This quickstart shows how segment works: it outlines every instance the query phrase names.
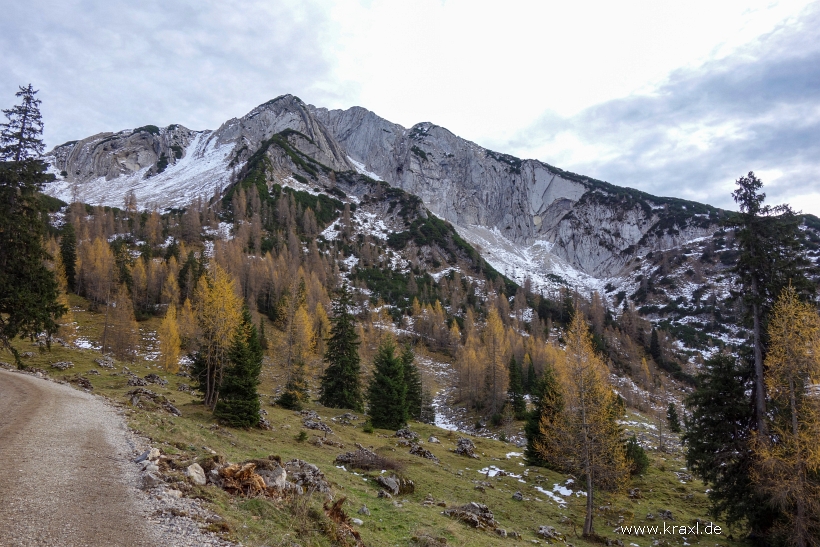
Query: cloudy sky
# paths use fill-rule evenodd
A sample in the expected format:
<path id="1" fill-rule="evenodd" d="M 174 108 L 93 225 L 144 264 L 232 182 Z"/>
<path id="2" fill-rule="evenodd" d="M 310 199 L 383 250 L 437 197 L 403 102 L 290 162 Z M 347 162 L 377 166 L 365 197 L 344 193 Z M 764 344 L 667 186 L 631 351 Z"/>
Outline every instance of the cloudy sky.
<path id="1" fill-rule="evenodd" d="M 752 169 L 763 179 L 770 203 L 789 202 L 797 209 L 820 215 L 820 2 L 803 0 L 567 1 L 330 0 L 140 0 L 31 0 L 6 3 L 0 25 L 0 106 L 10 107 L 17 84 L 33 83 L 41 92 L 48 147 L 99 132 L 152 124 L 180 123 L 194 129 L 214 128 L 278 94 L 294 93 L 307 102 L 336 109 L 359 105 L 403 126 L 429 120 L 484 146 L 648 192 L 688 198 L 734 209 L 730 194 L 735 179 Z"/>

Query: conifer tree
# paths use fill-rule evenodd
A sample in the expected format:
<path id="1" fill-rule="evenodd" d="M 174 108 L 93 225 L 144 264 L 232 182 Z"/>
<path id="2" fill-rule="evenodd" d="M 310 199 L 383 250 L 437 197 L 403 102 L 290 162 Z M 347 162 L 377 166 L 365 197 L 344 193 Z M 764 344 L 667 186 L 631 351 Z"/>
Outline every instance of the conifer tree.
<path id="1" fill-rule="evenodd" d="M 23 366 L 17 351 L 11 346 L 11 340 L 19 336 L 32 338 L 45 332 L 47 343 L 58 328 L 56 321 L 67 309 L 58 302 L 58 289 L 54 274 L 44 263 L 49 258 L 43 246 L 46 224 L 43 217 L 44 210 L 39 194 L 43 184 L 54 178 L 46 172 L 46 165 L 38 159 L 44 148 L 41 140 L 42 124 L 39 108 L 40 101 L 35 98 L 36 92 L 30 84 L 15 95 L 22 99 L 21 104 L 3 111 L 8 121 L 0 125 L 0 348 L 11 351 L 18 366 Z"/>
<path id="2" fill-rule="evenodd" d="M 406 343 L 400 356 L 403 368 L 404 380 L 406 387 L 406 403 L 408 419 L 421 420 L 423 402 L 423 390 L 421 374 L 414 362 L 415 356 L 410 345 Z"/>
<path id="3" fill-rule="evenodd" d="M 820 317 L 813 306 L 799 301 L 796 290 L 790 284 L 783 292 L 773 308 L 768 330 L 770 344 L 765 363 L 767 372 L 766 382 L 773 412 L 767 415 L 769 438 L 758 433 L 753 437 L 752 444 L 756 457 L 751 476 L 758 489 L 784 515 L 784 522 L 773 531 L 775 535 L 783 536 L 789 544 L 799 547 L 820 546 L 820 448 L 817 443 L 820 436 L 820 401 L 811 391 L 820 374 Z"/>
<path id="4" fill-rule="evenodd" d="M 566 336 L 567 342 L 565 358 L 558 371 L 564 406 L 563 411 L 556 419 L 541 422 L 541 433 L 546 438 L 535 446 L 545 460 L 558 464 L 566 471 L 586 478 L 586 513 L 583 530 L 585 537 L 594 534 L 593 522 L 594 510 L 594 489 L 619 490 L 628 478 L 625 450 L 617 420 L 619 409 L 617 398 L 608 382 L 606 366 L 594 350 L 591 335 L 582 314 L 576 312 Z"/>
<path id="5" fill-rule="evenodd" d="M 692 410 L 686 417 L 686 427 L 682 438 L 687 447 L 687 466 L 708 485 L 712 516 L 725 518 L 728 524 L 747 522 L 755 535 L 764 535 L 776 518 L 763 496 L 757 493 L 750 478 L 751 467 L 755 459 L 750 446 L 754 421 L 754 408 L 751 395 L 754 382 L 754 364 L 738 360 L 733 355 L 717 354 L 704 362 L 703 372 L 696 376 L 697 388 L 686 400 L 686 406 Z"/>
<path id="6" fill-rule="evenodd" d="M 229 364 L 226 366 L 219 391 L 219 396 L 214 409 L 214 416 L 230 426 L 247 428 L 256 426 L 259 422 L 260 402 L 257 390 L 262 365 L 263 353 L 256 328 L 253 323 L 249 310 L 243 307 L 241 321 L 235 332 L 228 356 Z"/>
<path id="7" fill-rule="evenodd" d="M 398 429 L 407 423 L 407 406 L 406 402 L 407 386 L 405 382 L 403 358 L 395 353 L 396 348 L 392 338 L 388 334 L 380 343 L 374 361 L 374 373 L 368 388 L 368 413 L 373 427 L 388 429 Z"/>
<path id="8" fill-rule="evenodd" d="M 358 352 L 359 341 L 355 329 L 354 318 L 350 312 L 351 296 L 346 282 L 339 291 L 338 296 L 333 303 L 334 316 L 331 321 L 331 328 L 330 337 L 327 341 L 324 359 L 328 366 L 322 376 L 320 402 L 325 406 L 333 408 L 347 408 L 359 411 L 363 410 L 363 400 L 360 381 L 360 360 Z"/>
<path id="9" fill-rule="evenodd" d="M 661 349 L 657 330 L 654 327 L 651 332 L 650 345 L 649 352 L 653 359 L 657 365 L 663 367 L 663 358 Z"/>
<path id="10" fill-rule="evenodd" d="M 533 394 L 537 384 L 537 378 L 534 364 L 528 353 L 525 358 L 525 362 L 527 362 L 526 373 L 526 380 L 524 384 L 525 388 L 525 393 L 532 395 Z"/>
<path id="11" fill-rule="evenodd" d="M 508 403 L 511 405 L 512 411 L 516 419 L 524 419 L 526 412 L 526 401 L 524 397 L 524 391 L 522 379 L 522 368 L 513 355 L 510 362 L 509 370 Z"/>
<path id="12" fill-rule="evenodd" d="M 525 431 L 527 442 L 524 454 L 526 462 L 530 465 L 546 467 L 556 470 L 560 470 L 559 463 L 546 460 L 536 447 L 548 441 L 541 429 L 541 424 L 554 424 L 563 410 L 563 404 L 560 387 L 554 371 L 552 367 L 547 367 L 535 385 L 532 393 L 534 408 L 527 415 L 525 426 Z"/>
<path id="13" fill-rule="evenodd" d="M 669 403 L 667 410 L 667 421 L 670 431 L 676 433 L 680 433 L 681 430 L 679 418 L 676 407 L 673 403 Z"/>
<path id="14" fill-rule="evenodd" d="M 276 403 L 284 408 L 294 410 L 302 410 L 304 402 L 308 401 L 309 397 L 309 390 L 305 374 L 305 365 L 301 360 L 294 363 L 290 374 L 281 395 L 276 399 Z"/>
<path id="15" fill-rule="evenodd" d="M 76 292 L 76 285 L 77 241 L 74 227 L 71 222 L 66 222 L 62 229 L 60 241 L 60 252 L 66 278 L 67 285 L 67 289 L 72 292 Z"/>
<path id="16" fill-rule="evenodd" d="M 139 328 L 134 315 L 133 306 L 127 288 L 123 285 L 117 285 L 112 294 L 112 301 L 107 304 L 104 322 L 104 328 L 101 343 L 103 353 L 111 353 L 118 359 L 132 361 L 136 358 L 139 345 Z"/>
<path id="17" fill-rule="evenodd" d="M 179 370 L 179 359 L 181 342 L 177 320 L 176 307 L 170 304 L 157 333 L 160 350 L 160 366 L 167 372 L 176 374 Z"/>

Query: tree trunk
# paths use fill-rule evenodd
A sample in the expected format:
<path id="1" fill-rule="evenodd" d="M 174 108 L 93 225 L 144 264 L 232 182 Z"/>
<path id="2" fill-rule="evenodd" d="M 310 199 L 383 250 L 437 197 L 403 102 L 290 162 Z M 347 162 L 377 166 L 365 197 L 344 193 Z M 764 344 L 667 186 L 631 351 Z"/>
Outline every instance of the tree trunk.
<path id="1" fill-rule="evenodd" d="M 583 531 L 583 536 L 588 536 L 594 533 L 593 526 L 593 478 L 591 469 L 588 469 L 586 474 L 587 492 L 586 512 Z"/>
<path id="2" fill-rule="evenodd" d="M 757 280 L 753 277 L 751 287 L 754 299 L 753 308 L 753 322 L 755 379 L 755 409 L 758 432 L 763 436 L 767 435 L 768 429 L 765 419 L 766 415 L 766 397 L 764 375 L 764 365 L 762 351 L 762 343 L 760 309 L 760 305 L 757 300 L 759 292 L 757 284 Z"/>

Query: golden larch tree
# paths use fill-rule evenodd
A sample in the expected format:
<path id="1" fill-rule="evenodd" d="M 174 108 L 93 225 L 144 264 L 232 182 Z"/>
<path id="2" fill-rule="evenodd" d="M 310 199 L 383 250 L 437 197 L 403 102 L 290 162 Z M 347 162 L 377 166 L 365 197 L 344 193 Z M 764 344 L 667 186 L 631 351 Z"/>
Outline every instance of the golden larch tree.
<path id="1" fill-rule="evenodd" d="M 507 365 L 509 358 L 509 345 L 502 321 L 497 308 L 491 308 L 488 314 L 485 328 L 483 332 L 483 338 L 486 362 L 485 375 L 486 379 L 487 401 L 490 413 L 494 414 L 501 411 L 506 398 L 508 376 Z"/>
<path id="2" fill-rule="evenodd" d="M 783 292 L 774 306 L 768 329 L 770 343 L 765 362 L 767 374 L 765 379 L 772 412 L 768 414 L 768 436 L 755 437 L 753 444 L 758 460 L 752 471 L 752 478 L 760 489 L 785 516 L 785 523 L 776 530 L 786 538 L 789 543 L 798 547 L 815 547 L 820 545 L 820 430 L 820 394 L 817 390 L 817 383 L 820 379 L 820 318 L 812 305 L 800 301 L 794 288 L 788 286 Z"/>
<path id="3" fill-rule="evenodd" d="M 542 438 L 536 442 L 535 448 L 547 462 L 565 471 L 585 478 L 587 495 L 585 520 L 583 530 L 584 535 L 593 535 L 594 488 L 617 490 L 623 487 L 628 477 L 628 469 L 620 429 L 616 421 L 618 413 L 617 397 L 608 381 L 608 370 L 600 357 L 595 353 L 592 338 L 582 313 L 576 312 L 566 336 L 566 350 L 562 359 L 557 359 L 556 370 L 560 387 L 563 407 L 559 415 L 549 419 L 543 417 L 539 427 Z"/>
<path id="4" fill-rule="evenodd" d="M 170 305 L 160 326 L 157 333 L 160 353 L 159 363 L 166 372 L 175 373 L 179 371 L 179 360 L 181 341 L 176 316 L 176 306 Z"/>

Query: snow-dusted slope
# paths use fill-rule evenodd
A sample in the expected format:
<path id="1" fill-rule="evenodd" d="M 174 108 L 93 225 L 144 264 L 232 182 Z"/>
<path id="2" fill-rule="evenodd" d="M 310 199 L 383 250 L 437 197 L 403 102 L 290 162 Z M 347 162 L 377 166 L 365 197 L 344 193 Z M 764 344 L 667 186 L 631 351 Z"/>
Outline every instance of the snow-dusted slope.
<path id="1" fill-rule="evenodd" d="M 46 193 L 69 202 L 75 197 L 80 201 L 93 205 L 122 206 L 126 195 L 133 190 L 141 208 L 159 207 L 164 208 L 185 206 L 198 196 L 209 198 L 226 187 L 230 182 L 232 170 L 229 166 L 231 152 L 235 148 L 233 143 L 218 144 L 212 131 L 196 132 L 187 148 L 183 157 L 156 174 L 148 173 L 154 166 L 148 165 L 109 179 L 104 176 L 98 176 L 84 181 L 67 179 L 60 176 L 56 166 L 52 165 L 50 169 L 57 175 L 57 180 L 46 188 Z"/>

